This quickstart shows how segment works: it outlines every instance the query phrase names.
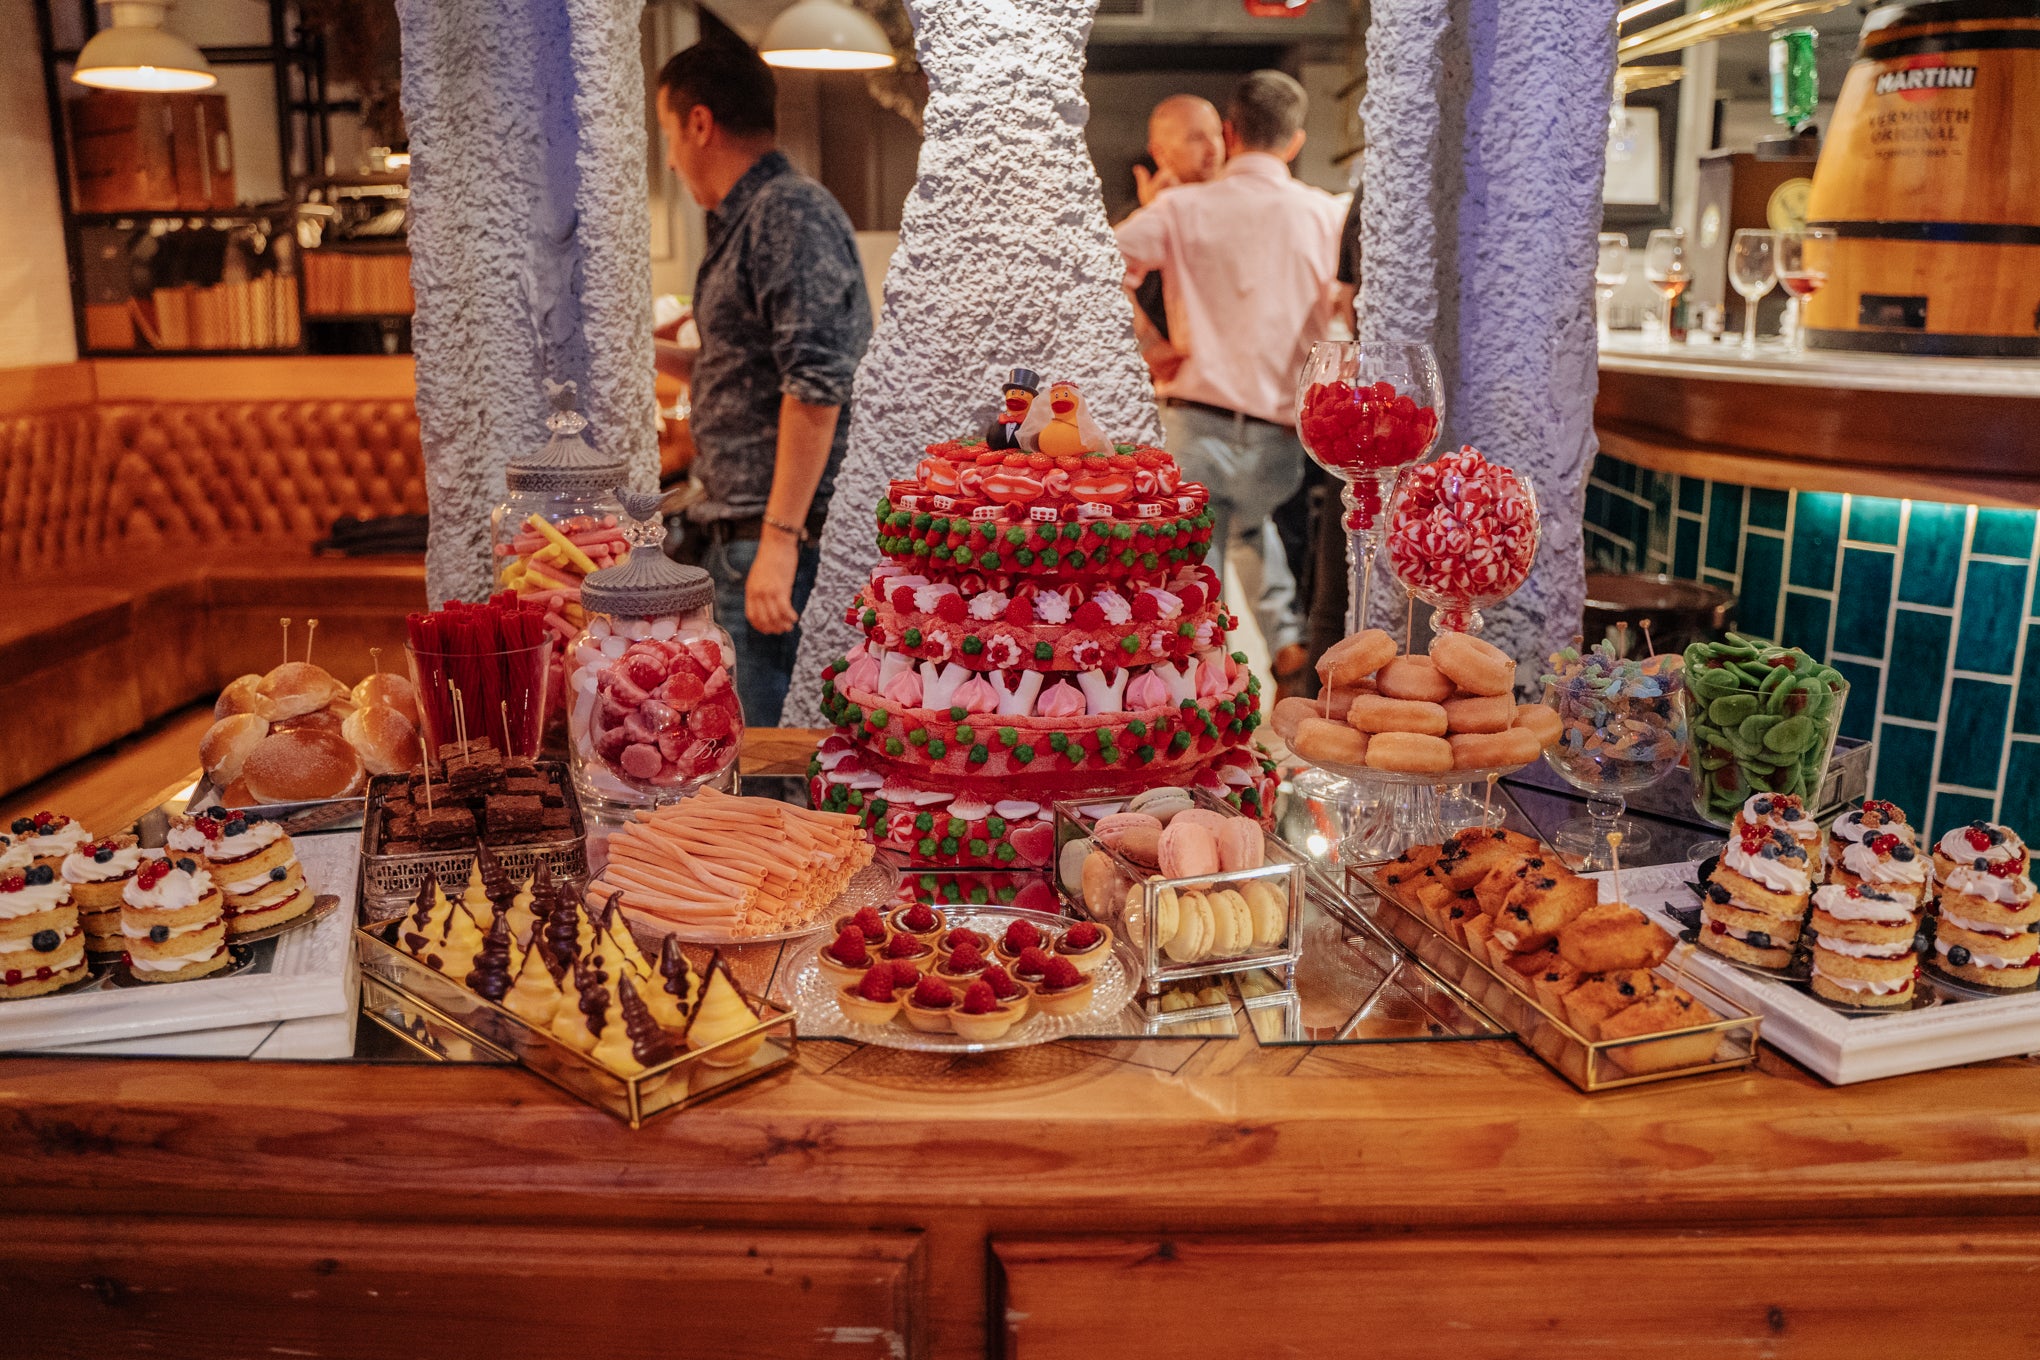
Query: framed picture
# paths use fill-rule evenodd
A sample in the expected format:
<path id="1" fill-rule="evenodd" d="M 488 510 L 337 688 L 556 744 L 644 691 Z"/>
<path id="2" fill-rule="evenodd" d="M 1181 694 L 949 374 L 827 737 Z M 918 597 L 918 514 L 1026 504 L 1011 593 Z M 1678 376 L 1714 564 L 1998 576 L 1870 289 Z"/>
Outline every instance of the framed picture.
<path id="1" fill-rule="evenodd" d="M 1632 92 L 1610 123 L 1603 194 L 1605 225 L 1611 228 L 1665 225 L 1671 211 L 1672 174 L 1677 116 L 1678 87 L 1674 85 Z"/>

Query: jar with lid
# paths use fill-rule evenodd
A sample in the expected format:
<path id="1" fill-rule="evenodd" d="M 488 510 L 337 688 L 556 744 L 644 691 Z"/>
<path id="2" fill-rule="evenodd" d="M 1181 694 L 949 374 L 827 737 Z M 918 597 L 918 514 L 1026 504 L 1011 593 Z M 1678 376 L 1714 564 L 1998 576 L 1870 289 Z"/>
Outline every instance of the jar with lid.
<path id="1" fill-rule="evenodd" d="M 625 562 L 587 577 L 581 597 L 587 620 L 566 656 L 570 763 L 582 803 L 597 811 L 650 806 L 683 798 L 712 782 L 723 782 L 733 769 L 745 725 L 735 686 L 736 653 L 728 633 L 714 621 L 712 584 L 705 570 L 672 562 L 661 550 L 664 533 L 657 493 L 618 492 L 626 512 L 622 531 L 631 548 Z"/>

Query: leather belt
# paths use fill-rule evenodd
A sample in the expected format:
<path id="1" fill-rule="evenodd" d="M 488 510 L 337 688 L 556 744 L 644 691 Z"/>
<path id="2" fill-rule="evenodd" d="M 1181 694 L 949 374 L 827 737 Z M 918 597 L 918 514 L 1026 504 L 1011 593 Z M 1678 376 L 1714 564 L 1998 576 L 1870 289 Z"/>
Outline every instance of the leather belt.
<path id="1" fill-rule="evenodd" d="M 1213 404 L 1180 397 L 1170 396 L 1162 399 L 1164 405 L 1196 409 L 1228 420 L 1243 421 L 1270 425 L 1280 429 L 1290 430 L 1291 426 Z"/>
<path id="2" fill-rule="evenodd" d="M 764 523 L 761 515 L 711 521 L 705 526 L 711 536 L 720 541 L 753 541 L 762 539 Z M 805 523 L 809 544 L 818 544 L 826 521 L 826 510 L 818 514 L 812 512 Z"/>

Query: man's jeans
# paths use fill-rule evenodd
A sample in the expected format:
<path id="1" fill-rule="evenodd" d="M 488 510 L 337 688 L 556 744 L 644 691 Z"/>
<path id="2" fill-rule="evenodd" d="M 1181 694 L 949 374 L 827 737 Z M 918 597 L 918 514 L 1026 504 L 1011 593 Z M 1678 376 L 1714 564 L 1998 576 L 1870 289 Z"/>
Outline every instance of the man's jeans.
<path id="1" fill-rule="evenodd" d="M 1167 447 L 1187 479 L 1202 483 L 1210 490 L 1213 532 L 1208 562 L 1225 577 L 1228 557 L 1234 563 L 1243 595 L 1252 602 L 1256 620 L 1271 658 L 1285 646 L 1301 641 L 1302 629 L 1296 606 L 1296 581 L 1269 516 L 1303 484 L 1305 453 L 1292 430 L 1263 421 L 1165 402 L 1161 410 Z"/>
<path id="2" fill-rule="evenodd" d="M 753 631 L 745 615 L 746 580 L 760 546 L 756 539 L 724 539 L 713 529 L 701 562 L 714 583 L 716 622 L 731 635 L 737 658 L 736 686 L 747 727 L 777 727 L 791 680 L 800 636 L 799 628 L 774 636 Z M 797 615 L 803 612 L 814 584 L 819 564 L 819 546 L 809 542 L 800 548 L 792 592 L 792 605 Z"/>

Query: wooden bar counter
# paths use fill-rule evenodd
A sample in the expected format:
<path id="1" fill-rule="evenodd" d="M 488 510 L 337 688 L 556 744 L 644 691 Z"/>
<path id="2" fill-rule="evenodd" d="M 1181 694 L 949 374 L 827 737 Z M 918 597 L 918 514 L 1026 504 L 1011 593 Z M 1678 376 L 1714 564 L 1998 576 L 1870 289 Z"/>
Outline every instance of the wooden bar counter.
<path id="1" fill-rule="evenodd" d="M 606 1357 L 1352 1355 L 1467 1359 L 1668 1353 L 1683 1357 L 2030 1357 L 2040 1352 L 2040 1063 L 2021 1059 L 1834 1089 L 1767 1049 L 1755 1070 L 1584 1097 L 1509 1041 L 1266 1048 L 1239 1040 L 1085 1042 L 959 1060 L 808 1041 L 796 1069 L 633 1131 L 514 1068 L 56 1058 L 0 1061 L 0 1353 L 31 1356 Z"/>

